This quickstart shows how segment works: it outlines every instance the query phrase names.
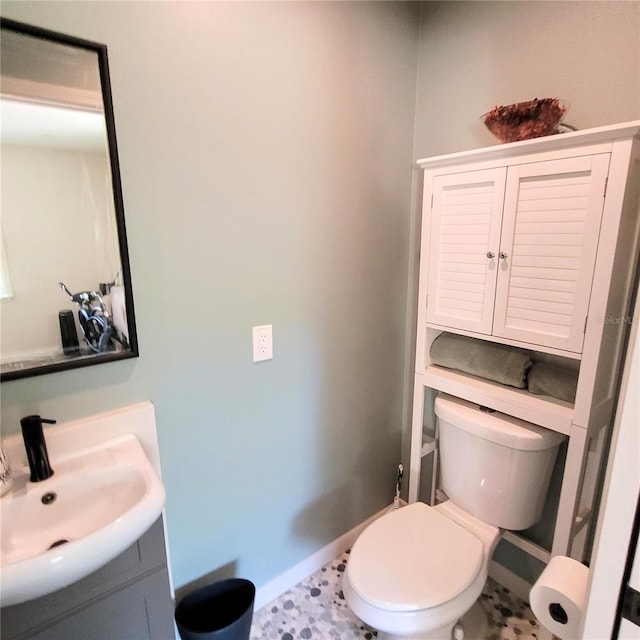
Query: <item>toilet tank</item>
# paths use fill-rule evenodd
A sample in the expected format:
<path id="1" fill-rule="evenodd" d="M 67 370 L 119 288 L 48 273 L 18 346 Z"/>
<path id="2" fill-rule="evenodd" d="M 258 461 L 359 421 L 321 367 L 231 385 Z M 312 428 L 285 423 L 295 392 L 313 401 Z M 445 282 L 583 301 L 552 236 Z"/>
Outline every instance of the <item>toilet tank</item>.
<path id="1" fill-rule="evenodd" d="M 438 426 L 442 489 L 453 502 L 484 522 L 504 529 L 521 530 L 530 527 L 540 519 L 558 449 L 565 436 L 541 427 L 451 396 L 440 394 L 434 403 Z"/>

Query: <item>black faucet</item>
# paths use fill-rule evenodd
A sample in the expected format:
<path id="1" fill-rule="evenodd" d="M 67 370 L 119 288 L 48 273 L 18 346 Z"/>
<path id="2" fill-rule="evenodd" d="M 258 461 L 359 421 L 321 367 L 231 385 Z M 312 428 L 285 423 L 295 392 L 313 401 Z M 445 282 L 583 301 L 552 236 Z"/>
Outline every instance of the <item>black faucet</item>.
<path id="1" fill-rule="evenodd" d="M 37 482 L 45 480 L 51 477 L 54 472 L 50 466 L 46 444 L 44 438 L 43 428 L 42 423 L 53 424 L 57 421 L 42 418 L 38 415 L 30 415 L 21 419 L 22 432 L 31 474 L 30 479 L 31 482 Z"/>

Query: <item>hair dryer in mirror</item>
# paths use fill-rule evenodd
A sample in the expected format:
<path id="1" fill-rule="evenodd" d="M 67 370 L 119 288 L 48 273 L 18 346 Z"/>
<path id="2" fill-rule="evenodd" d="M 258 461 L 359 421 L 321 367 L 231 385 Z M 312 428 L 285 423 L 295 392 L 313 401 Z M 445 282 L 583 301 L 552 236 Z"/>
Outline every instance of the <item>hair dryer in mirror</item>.
<path id="1" fill-rule="evenodd" d="M 72 301 L 78 305 L 78 316 L 81 329 L 85 340 L 90 349 L 96 353 L 105 353 L 116 349 L 115 341 L 121 343 L 126 349 L 129 345 L 128 340 L 114 324 L 100 293 L 96 291 L 87 291 L 72 293 L 63 282 L 59 282 L 60 288 L 67 293 Z M 107 294 L 110 286 L 106 285 Z"/>

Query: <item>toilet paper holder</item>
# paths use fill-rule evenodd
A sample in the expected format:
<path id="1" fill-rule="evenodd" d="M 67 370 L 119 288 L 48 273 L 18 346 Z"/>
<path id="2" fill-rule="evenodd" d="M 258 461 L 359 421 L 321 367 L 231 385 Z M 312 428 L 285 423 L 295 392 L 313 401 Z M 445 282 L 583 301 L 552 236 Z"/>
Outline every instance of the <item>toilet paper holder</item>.
<path id="1" fill-rule="evenodd" d="M 559 603 L 554 602 L 549 605 L 549 613 L 552 619 L 561 624 L 567 624 L 568 620 L 568 616 L 563 606 Z"/>
<path id="2" fill-rule="evenodd" d="M 586 605 L 589 570 L 586 566 L 574 559 L 564 556 L 554 556 L 531 589 L 530 594 L 530 602 L 531 608 L 540 625 L 559 638 L 568 640 L 579 637 L 579 630 L 583 621 Z"/>

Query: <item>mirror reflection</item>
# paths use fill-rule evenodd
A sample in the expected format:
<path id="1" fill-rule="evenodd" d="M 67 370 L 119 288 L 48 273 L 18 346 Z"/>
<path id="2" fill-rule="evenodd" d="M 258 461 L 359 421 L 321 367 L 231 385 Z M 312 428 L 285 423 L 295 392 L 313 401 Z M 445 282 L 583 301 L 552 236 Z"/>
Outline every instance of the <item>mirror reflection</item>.
<path id="1" fill-rule="evenodd" d="M 1 67 L 0 90 L 1 144 L 1 209 L 0 230 L 2 255 L 0 281 L 1 317 L 0 349 L 2 380 L 17 378 L 137 355 L 133 308 L 105 47 L 2 19 L 0 43 Z"/>

